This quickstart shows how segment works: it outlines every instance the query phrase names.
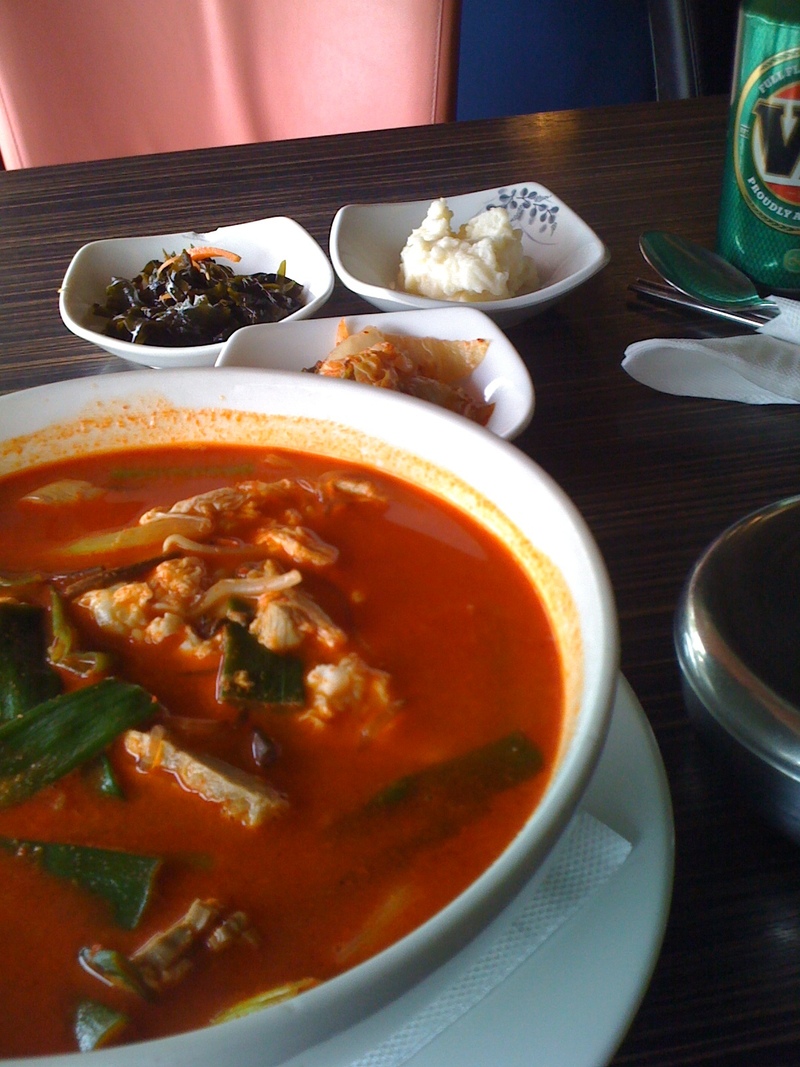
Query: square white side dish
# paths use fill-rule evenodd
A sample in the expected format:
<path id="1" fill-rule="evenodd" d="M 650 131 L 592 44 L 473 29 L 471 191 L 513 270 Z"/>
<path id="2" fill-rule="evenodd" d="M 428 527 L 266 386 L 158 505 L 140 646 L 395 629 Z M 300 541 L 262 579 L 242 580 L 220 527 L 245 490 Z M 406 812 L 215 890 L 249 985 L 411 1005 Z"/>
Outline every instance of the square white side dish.
<path id="1" fill-rule="evenodd" d="M 320 245 L 299 223 L 287 217 L 277 216 L 260 220 L 223 227 L 207 233 L 183 232 L 147 236 L 98 240 L 85 245 L 75 254 L 67 270 L 60 291 L 59 306 L 62 320 L 74 334 L 123 359 L 155 368 L 212 366 L 222 349 L 222 343 L 184 347 L 170 347 L 139 344 L 109 337 L 100 332 L 105 321 L 92 315 L 94 303 L 104 304 L 106 289 L 114 276 L 131 279 L 140 272 L 150 260 L 177 253 L 188 247 L 213 246 L 237 253 L 242 259 L 233 266 L 236 274 L 273 273 L 285 260 L 287 276 L 305 287 L 304 306 L 287 318 L 294 320 L 315 314 L 324 304 L 333 290 L 334 276 L 330 262 Z"/>
<path id="2" fill-rule="evenodd" d="M 525 181 L 449 197 L 445 191 L 433 191 L 429 199 L 403 202 L 347 205 L 339 210 L 333 220 L 330 238 L 330 252 L 334 268 L 342 283 L 382 310 L 465 306 L 462 302 L 443 301 L 408 293 L 396 288 L 401 251 L 412 230 L 420 226 L 432 201 L 443 195 L 453 213 L 452 226 L 454 230 L 489 207 L 506 207 L 514 227 L 522 230 L 523 252 L 535 262 L 541 283 L 537 289 L 505 300 L 470 302 L 466 306 L 480 309 L 504 326 L 512 325 L 546 309 L 589 279 L 609 261 L 608 250 L 594 231 L 556 195 L 536 181 Z"/>
<path id="3" fill-rule="evenodd" d="M 534 404 L 534 389 L 529 373 L 519 354 L 499 327 L 482 312 L 468 306 L 344 317 L 350 332 L 357 332 L 371 325 L 385 332 L 410 336 L 471 340 L 482 337 L 490 342 L 486 356 L 462 385 L 473 396 L 496 405 L 486 427 L 500 437 L 512 438 L 523 430 L 532 416 Z M 246 327 L 236 332 L 226 343 L 215 365 L 275 369 L 301 372 L 310 368 L 334 349 L 336 330 L 340 318 L 319 318 Z M 342 382 L 342 387 L 353 388 L 354 382 Z"/>

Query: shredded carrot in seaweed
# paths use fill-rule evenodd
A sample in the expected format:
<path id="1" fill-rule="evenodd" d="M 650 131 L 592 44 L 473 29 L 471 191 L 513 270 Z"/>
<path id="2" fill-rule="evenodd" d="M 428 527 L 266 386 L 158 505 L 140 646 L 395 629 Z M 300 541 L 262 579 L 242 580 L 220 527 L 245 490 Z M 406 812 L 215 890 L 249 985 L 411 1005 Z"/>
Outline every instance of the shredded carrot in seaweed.
<path id="1" fill-rule="evenodd" d="M 242 258 L 237 254 L 227 250 L 211 246 L 206 246 L 199 248 L 194 248 L 189 250 L 189 256 L 192 261 L 215 257 L 226 258 L 234 262 L 239 262 Z"/>
<path id="2" fill-rule="evenodd" d="M 186 253 L 193 264 L 209 258 L 225 258 L 233 262 L 240 262 L 241 256 L 228 250 L 211 246 L 202 246 L 204 247 L 188 249 Z M 158 268 L 157 275 L 180 259 L 183 251 L 164 260 Z"/>

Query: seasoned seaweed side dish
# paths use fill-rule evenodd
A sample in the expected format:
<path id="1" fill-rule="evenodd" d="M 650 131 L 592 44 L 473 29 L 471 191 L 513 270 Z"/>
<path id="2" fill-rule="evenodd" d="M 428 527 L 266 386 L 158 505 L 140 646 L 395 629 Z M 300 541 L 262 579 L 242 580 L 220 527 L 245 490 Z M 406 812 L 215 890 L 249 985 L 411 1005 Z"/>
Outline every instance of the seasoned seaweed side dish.
<path id="1" fill-rule="evenodd" d="M 224 342 L 239 328 L 251 324 L 280 321 L 303 306 L 303 286 L 285 275 L 285 261 L 275 273 L 236 274 L 230 266 L 216 262 L 215 257 L 238 262 L 241 257 L 224 249 L 204 247 L 185 249 L 160 261 L 152 260 L 131 280 L 114 277 L 106 290 L 106 302 L 93 305 L 93 313 L 108 320 L 102 331 L 105 335 L 140 344 L 173 347 L 184 347 Z"/>

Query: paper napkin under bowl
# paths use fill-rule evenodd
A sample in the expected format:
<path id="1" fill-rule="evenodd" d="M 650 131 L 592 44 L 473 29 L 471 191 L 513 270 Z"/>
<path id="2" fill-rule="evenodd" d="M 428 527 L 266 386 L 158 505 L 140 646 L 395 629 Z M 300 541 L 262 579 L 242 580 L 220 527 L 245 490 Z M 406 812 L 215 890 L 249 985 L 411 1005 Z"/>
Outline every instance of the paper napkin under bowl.
<path id="1" fill-rule="evenodd" d="M 351 1063 L 349 1067 L 400 1067 L 495 989 L 580 909 L 583 904 L 607 882 L 626 860 L 632 849 L 631 842 L 586 811 L 578 811 L 548 863 L 535 895 L 490 945 L 474 964 L 443 988 L 437 996 L 380 1044 Z"/>

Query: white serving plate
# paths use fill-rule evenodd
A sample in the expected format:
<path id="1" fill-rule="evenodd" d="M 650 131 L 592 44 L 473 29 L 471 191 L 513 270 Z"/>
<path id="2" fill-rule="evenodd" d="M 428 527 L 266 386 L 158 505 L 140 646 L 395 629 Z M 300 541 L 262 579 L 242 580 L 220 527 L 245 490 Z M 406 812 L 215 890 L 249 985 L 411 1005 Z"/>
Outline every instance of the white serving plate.
<path id="1" fill-rule="evenodd" d="M 108 337 L 100 332 L 104 321 L 91 314 L 92 305 L 105 302 L 105 291 L 113 276 L 132 278 L 152 259 L 179 252 L 190 245 L 220 247 L 241 255 L 241 261 L 236 264 L 223 260 L 238 273 L 275 272 L 285 259 L 287 276 L 305 286 L 306 304 L 283 321 L 294 321 L 314 315 L 329 298 L 335 282 L 330 262 L 317 241 L 298 222 L 286 217 L 275 217 L 223 227 L 207 233 L 185 232 L 99 240 L 83 246 L 74 256 L 67 270 L 60 290 L 59 305 L 62 320 L 74 334 L 125 360 L 155 368 L 213 366 L 223 347 L 223 343 L 179 348 L 137 344 Z"/>
<path id="2" fill-rule="evenodd" d="M 503 300 L 469 303 L 492 317 L 499 324 L 507 327 L 541 312 L 584 283 L 607 263 L 610 255 L 600 238 L 574 211 L 539 182 L 527 180 L 491 189 L 445 197 L 454 214 L 452 225 L 454 229 L 491 206 L 506 206 L 513 225 L 522 230 L 523 251 L 536 262 L 542 284 L 536 291 Z M 411 231 L 420 225 L 432 200 L 445 194 L 436 190 L 428 200 L 350 205 L 341 208 L 334 217 L 330 238 L 330 254 L 337 275 L 348 288 L 382 310 L 419 309 L 440 306 L 465 306 L 461 302 L 439 301 L 395 289 L 401 251 Z"/>
<path id="3" fill-rule="evenodd" d="M 452 994 L 469 970 L 481 964 L 511 924 L 536 904 L 542 883 L 560 860 L 561 844 L 516 899 L 477 939 L 413 990 L 355 1026 L 286 1063 L 281 1067 L 485 1067 L 497 1061 L 497 1049 L 502 1048 L 501 1067 L 598 1067 L 609 1062 L 624 1039 L 649 984 L 660 953 L 670 909 L 674 868 L 674 823 L 668 781 L 658 746 L 642 706 L 625 678 L 620 676 L 610 730 L 600 761 L 577 813 L 587 812 L 630 842 L 632 849 L 622 865 L 501 983 L 438 1033 L 424 1022 L 431 1005 Z M 412 1028 L 416 1034 L 412 1049 L 404 1038 Z"/>
<path id="4" fill-rule="evenodd" d="M 512 438 L 521 432 L 529 422 L 534 409 L 534 390 L 529 373 L 517 351 L 499 327 L 482 312 L 468 306 L 386 314 L 346 316 L 345 320 L 352 333 L 372 325 L 385 332 L 413 336 L 449 339 L 487 339 L 491 342 L 484 359 L 463 384 L 476 398 L 496 404 L 486 428 L 501 437 Z M 216 362 L 216 367 L 233 366 L 302 372 L 327 355 L 334 346 L 338 318 L 317 319 L 250 326 L 236 332 L 226 343 Z M 353 388 L 354 382 L 340 382 L 346 388 Z"/>

